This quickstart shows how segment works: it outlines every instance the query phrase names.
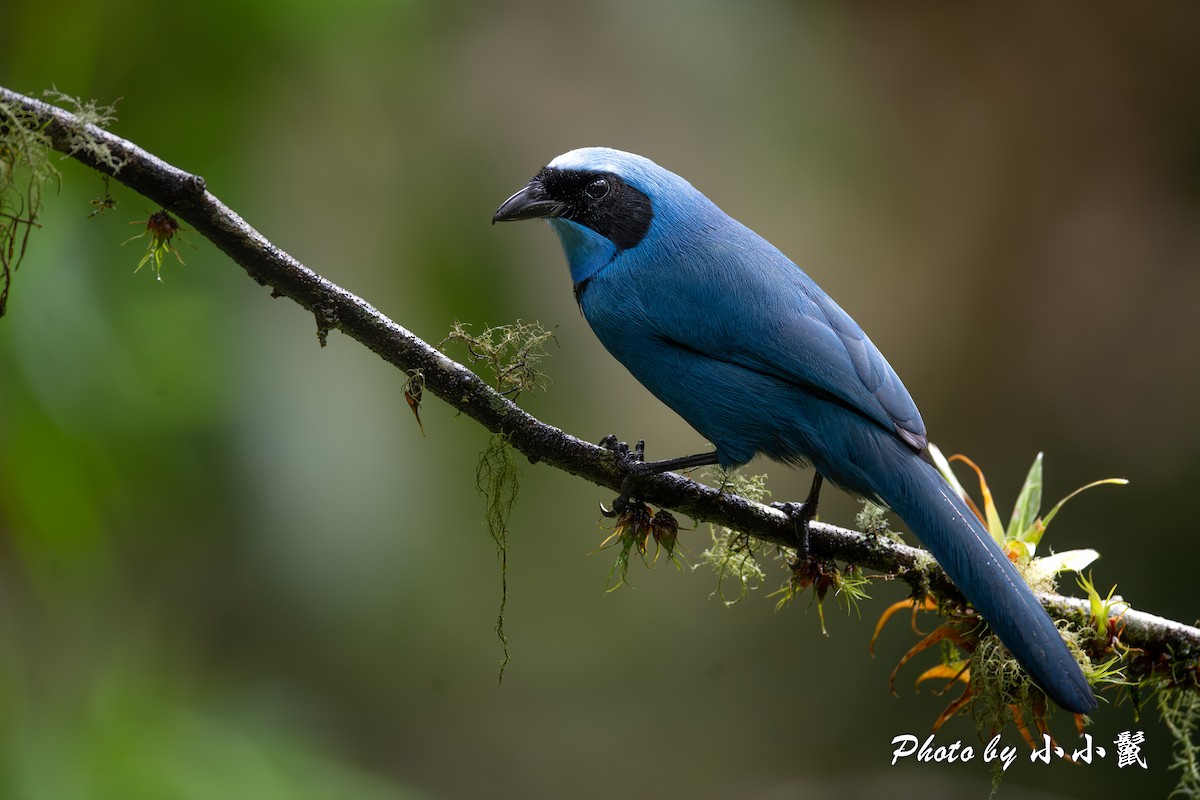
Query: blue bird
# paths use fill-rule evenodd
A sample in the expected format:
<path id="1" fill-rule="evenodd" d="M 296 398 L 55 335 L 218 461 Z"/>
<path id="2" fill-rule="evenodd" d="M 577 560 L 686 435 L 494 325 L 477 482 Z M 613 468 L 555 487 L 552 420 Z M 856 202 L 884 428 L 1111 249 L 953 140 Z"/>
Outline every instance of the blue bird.
<path id="1" fill-rule="evenodd" d="M 1062 708 L 1084 714 L 1097 706 L 1084 674 L 1047 613 L 989 533 L 928 459 L 926 430 L 915 403 L 893 369 L 857 324 L 803 271 L 774 246 L 728 215 L 681 177 L 640 156 L 608 148 L 575 149 L 554 159 L 498 208 L 492 222 L 544 217 L 560 238 L 581 310 L 600 341 L 638 380 L 714 445 L 716 451 L 646 464 L 655 471 L 717 463 L 726 468 L 743 464 L 759 453 L 785 463 L 813 466 L 817 476 L 802 516 L 812 517 L 822 477 L 850 492 L 891 508 L 910 527 L 1040 687 Z"/>

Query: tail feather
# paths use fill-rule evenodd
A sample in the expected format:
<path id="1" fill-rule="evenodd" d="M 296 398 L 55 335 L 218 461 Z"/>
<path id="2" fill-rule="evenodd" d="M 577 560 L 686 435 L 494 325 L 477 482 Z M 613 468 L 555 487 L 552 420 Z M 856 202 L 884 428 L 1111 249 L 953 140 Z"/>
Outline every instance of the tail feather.
<path id="1" fill-rule="evenodd" d="M 980 521 L 934 467 L 910 452 L 890 475 L 889 484 L 878 493 L 920 539 L 957 586 L 1040 687 L 1062 708 L 1077 713 L 1088 713 L 1098 705 L 1081 669 L 1045 609 Z"/>

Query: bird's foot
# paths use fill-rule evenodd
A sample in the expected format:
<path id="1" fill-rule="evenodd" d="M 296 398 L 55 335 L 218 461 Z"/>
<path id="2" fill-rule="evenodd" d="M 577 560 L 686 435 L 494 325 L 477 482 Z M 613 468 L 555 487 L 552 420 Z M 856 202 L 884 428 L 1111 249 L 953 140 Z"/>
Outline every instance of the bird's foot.
<path id="1" fill-rule="evenodd" d="M 817 506 L 816 502 L 810 500 L 805 502 L 772 502 L 770 507 L 781 511 L 789 517 L 795 531 L 797 555 L 799 559 L 807 558 L 810 553 L 810 539 L 809 524 L 816 516 Z"/>
<path id="2" fill-rule="evenodd" d="M 809 525 L 816 516 L 819 498 L 823 483 L 823 477 L 820 472 L 815 472 L 806 500 L 802 503 L 788 502 L 781 503 L 775 502 L 770 504 L 772 508 L 783 511 L 790 519 L 793 525 L 796 535 L 798 554 L 799 559 L 807 558 L 810 553 L 810 545 Z"/>
<path id="3" fill-rule="evenodd" d="M 619 441 L 615 435 L 610 434 L 602 439 L 599 444 L 613 452 L 617 466 L 624 474 L 620 493 L 614 500 L 610 509 L 600 504 L 601 513 L 606 517 L 613 518 L 627 512 L 635 505 L 641 505 L 641 501 L 637 494 L 639 479 L 650 472 L 646 467 L 644 459 L 645 443 L 639 440 L 632 450 L 626 442 Z"/>

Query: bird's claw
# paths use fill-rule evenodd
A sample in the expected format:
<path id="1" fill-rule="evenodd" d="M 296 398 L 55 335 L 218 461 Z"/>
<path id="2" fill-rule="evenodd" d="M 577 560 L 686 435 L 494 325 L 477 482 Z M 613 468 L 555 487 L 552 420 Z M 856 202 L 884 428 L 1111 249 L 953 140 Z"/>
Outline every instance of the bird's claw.
<path id="1" fill-rule="evenodd" d="M 644 440 L 639 440 L 632 450 L 625 441 L 619 441 L 615 435 L 611 434 L 602 439 L 599 444 L 613 453 L 618 465 L 627 471 L 632 470 L 636 464 L 644 463 L 645 444 Z"/>
<path id="2" fill-rule="evenodd" d="M 600 507 L 601 514 L 609 518 L 618 517 L 642 502 L 638 493 L 639 474 L 632 470 L 627 472 L 623 480 L 619 495 L 614 499 L 611 509 L 606 508 L 601 502 Z"/>

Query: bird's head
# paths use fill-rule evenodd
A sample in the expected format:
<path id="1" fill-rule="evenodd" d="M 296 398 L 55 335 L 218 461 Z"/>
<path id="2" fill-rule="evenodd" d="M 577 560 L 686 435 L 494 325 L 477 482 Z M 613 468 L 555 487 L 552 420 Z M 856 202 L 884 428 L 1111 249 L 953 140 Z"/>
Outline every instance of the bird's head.
<path id="1" fill-rule="evenodd" d="M 573 150 L 557 157 L 535 175 L 528 184 L 506 200 L 493 215 L 492 222 L 545 218 L 558 233 L 577 287 L 623 252 L 636 248 L 650 237 L 656 216 L 666 211 L 666 200 L 695 193 L 691 186 L 677 176 L 644 157 L 610 148 L 590 147 Z"/>

